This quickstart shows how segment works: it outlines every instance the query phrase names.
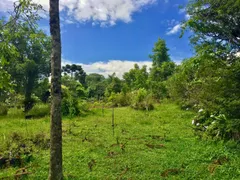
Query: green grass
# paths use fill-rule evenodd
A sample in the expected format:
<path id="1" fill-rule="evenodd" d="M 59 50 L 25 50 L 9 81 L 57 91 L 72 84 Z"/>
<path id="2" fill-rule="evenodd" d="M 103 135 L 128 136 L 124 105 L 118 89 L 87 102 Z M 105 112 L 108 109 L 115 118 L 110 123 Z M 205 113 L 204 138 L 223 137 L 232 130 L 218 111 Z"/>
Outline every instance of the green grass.
<path id="1" fill-rule="evenodd" d="M 233 179 L 240 179 L 240 151 L 235 143 L 231 142 L 217 142 L 209 140 L 199 140 L 194 134 L 191 127 L 191 121 L 195 114 L 189 111 L 183 111 L 176 105 L 169 103 L 164 103 L 157 106 L 154 111 L 149 112 L 137 111 L 127 107 L 115 109 L 115 131 L 113 136 L 111 121 L 111 109 L 105 109 L 104 116 L 101 109 L 95 109 L 92 113 L 87 116 L 63 120 L 63 161 L 65 179 L 129 179 L 136 180 L 159 179 L 224 179 L 228 180 Z M 0 150 L 5 148 L 9 142 L 13 132 L 16 132 L 25 138 L 32 137 L 36 134 L 45 134 L 45 138 L 49 138 L 49 118 L 37 120 L 23 120 L 22 117 L 16 118 L 10 116 L 5 118 L 0 118 L 0 141 L 3 142 L 0 146 Z M 31 174 L 24 179 L 47 179 L 48 175 L 49 161 L 49 149 L 34 147 L 32 160 L 25 165 Z M 18 167 L 0 169 L 0 179 L 3 177 L 13 177 Z"/>

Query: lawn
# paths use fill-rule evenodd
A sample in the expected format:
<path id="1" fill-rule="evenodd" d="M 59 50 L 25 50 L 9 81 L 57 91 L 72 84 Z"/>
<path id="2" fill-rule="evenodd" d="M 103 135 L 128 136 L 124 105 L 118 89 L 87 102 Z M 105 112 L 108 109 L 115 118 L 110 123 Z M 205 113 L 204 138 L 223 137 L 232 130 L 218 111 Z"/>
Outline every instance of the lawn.
<path id="1" fill-rule="evenodd" d="M 158 179 L 240 179 L 240 153 L 239 146 L 233 142 L 214 141 L 209 139 L 202 140 L 195 136 L 192 127 L 191 122 L 194 116 L 193 112 L 181 110 L 177 105 L 166 102 L 156 106 L 154 111 L 146 112 L 133 110 L 129 107 L 119 108 L 115 108 L 114 113 L 114 133 L 112 125 L 112 109 L 95 109 L 86 116 L 71 119 L 67 118 L 63 118 L 63 157 L 64 175 L 65 179 L 127 179 L 135 180 Z M 12 157 L 20 152 L 21 160 L 18 165 L 13 163 L 0 169 L 0 179 L 3 178 L 13 179 L 15 174 L 28 174 L 19 176 L 24 179 L 31 179 L 38 180 L 47 179 L 48 175 L 49 159 L 49 118 L 44 118 L 36 120 L 24 120 L 22 113 L 18 113 L 11 111 L 9 117 L 0 117 L 0 158 L 7 154 L 11 153 Z M 25 168 L 20 169 L 20 166 Z"/>

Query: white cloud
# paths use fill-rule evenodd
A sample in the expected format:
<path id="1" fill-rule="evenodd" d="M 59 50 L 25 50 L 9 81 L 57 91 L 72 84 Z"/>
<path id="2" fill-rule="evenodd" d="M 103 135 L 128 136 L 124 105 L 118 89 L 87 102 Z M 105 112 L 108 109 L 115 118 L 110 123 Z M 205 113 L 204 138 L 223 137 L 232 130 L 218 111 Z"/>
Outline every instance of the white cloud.
<path id="1" fill-rule="evenodd" d="M 190 18 L 190 16 L 187 12 L 185 8 L 181 8 L 180 10 L 179 8 L 179 14 L 185 14 L 185 20 L 189 20 Z"/>
<path id="2" fill-rule="evenodd" d="M 183 25 L 180 24 L 175 25 L 174 27 L 170 28 L 168 32 L 165 34 L 169 35 L 172 35 L 177 33 L 181 30 L 181 26 Z"/>
<path id="3" fill-rule="evenodd" d="M 180 9 L 179 10 L 179 14 L 185 13 L 186 11 L 186 9 L 182 8 Z"/>
<path id="4" fill-rule="evenodd" d="M 75 64 L 81 65 L 84 70 L 87 74 L 94 73 L 96 73 L 104 75 L 106 77 L 109 75 L 113 74 L 115 72 L 117 77 L 122 78 L 123 74 L 133 68 L 134 68 L 134 64 L 138 64 L 141 67 L 146 64 L 149 69 L 152 65 L 152 61 L 138 61 L 120 60 L 110 60 L 106 62 L 101 62 L 101 61 L 88 64 L 78 63 Z M 63 58 L 62 65 L 63 66 L 67 64 L 72 64 L 72 62 L 67 60 L 64 60 Z"/>
<path id="5" fill-rule="evenodd" d="M 185 20 L 189 20 L 190 19 L 190 15 L 189 14 L 185 14 Z"/>
<path id="6" fill-rule="evenodd" d="M 132 21 L 132 17 L 133 13 L 139 11 L 143 8 L 153 4 L 157 2 L 157 0 L 60 0 L 60 11 L 65 12 L 66 16 L 65 18 L 67 23 L 74 22 L 72 21 L 79 22 L 87 22 L 89 21 L 96 22 L 102 26 L 107 26 L 115 25 L 117 21 L 122 21 L 128 23 Z M 12 9 L 14 0 L 0 0 L 0 12 L 6 12 Z M 49 10 L 49 0 L 33 0 L 33 1 L 42 5 L 45 10 Z M 165 4 L 168 1 L 164 0 Z"/>
<path id="7" fill-rule="evenodd" d="M 170 19 L 172 20 L 167 20 L 163 23 L 167 23 L 168 26 L 174 26 L 180 23 L 179 21 L 175 19 Z"/>

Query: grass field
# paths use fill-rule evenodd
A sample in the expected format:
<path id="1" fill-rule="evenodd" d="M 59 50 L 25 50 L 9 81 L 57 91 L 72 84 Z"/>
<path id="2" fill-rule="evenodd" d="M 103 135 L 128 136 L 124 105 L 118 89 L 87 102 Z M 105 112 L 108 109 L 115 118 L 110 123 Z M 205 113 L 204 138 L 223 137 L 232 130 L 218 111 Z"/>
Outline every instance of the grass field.
<path id="1" fill-rule="evenodd" d="M 113 136 L 112 119 L 112 109 L 105 109 L 103 114 L 101 109 L 96 109 L 87 116 L 71 119 L 63 118 L 63 157 L 64 175 L 65 179 L 127 179 L 136 180 L 159 179 L 222 179 L 227 180 L 236 179 L 240 179 L 240 150 L 238 145 L 233 142 L 217 142 L 210 140 L 200 140 L 195 136 L 191 127 L 191 121 L 194 116 L 193 112 L 182 110 L 176 105 L 167 102 L 156 106 L 155 110 L 150 112 L 137 111 L 128 107 L 124 108 L 116 108 L 114 112 L 115 127 Z M 21 151 L 21 159 L 25 159 L 20 165 L 26 169 L 22 170 L 19 166 L 13 167 L 2 167 L 0 170 L 0 178 L 13 179 L 15 174 L 29 174 L 21 177 L 24 179 L 31 179 L 38 180 L 47 179 L 48 175 L 49 153 L 48 145 L 49 143 L 49 118 L 45 118 L 37 120 L 24 120 L 22 115 L 16 113 L 12 115 L 11 114 L 7 117 L 0 118 L 0 157 L 10 153 L 17 153 L 16 150 Z"/>

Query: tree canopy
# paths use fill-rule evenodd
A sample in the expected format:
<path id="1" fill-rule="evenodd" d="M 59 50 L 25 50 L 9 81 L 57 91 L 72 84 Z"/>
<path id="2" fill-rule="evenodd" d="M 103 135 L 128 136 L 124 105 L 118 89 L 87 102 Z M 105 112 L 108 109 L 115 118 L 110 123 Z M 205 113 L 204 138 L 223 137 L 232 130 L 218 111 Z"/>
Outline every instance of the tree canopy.
<path id="1" fill-rule="evenodd" d="M 153 63 L 153 66 L 159 67 L 164 62 L 169 62 L 170 60 L 169 54 L 168 53 L 169 49 L 167 48 L 165 40 L 159 38 L 157 42 L 156 42 L 152 51 L 153 53 L 154 54 L 148 56 L 152 59 Z"/>
<path id="2" fill-rule="evenodd" d="M 240 21 L 240 0 L 191 0 L 186 8 L 186 12 L 190 15 L 190 19 L 185 23 L 185 28 L 188 28 L 194 32 L 192 39 L 192 43 L 195 45 L 201 45 L 195 48 L 198 50 L 202 53 L 205 52 L 209 54 L 212 54 L 218 57 L 227 59 L 230 55 L 230 53 L 234 54 L 240 50 L 240 27 L 239 29 Z M 200 50 L 204 47 L 205 50 Z"/>

